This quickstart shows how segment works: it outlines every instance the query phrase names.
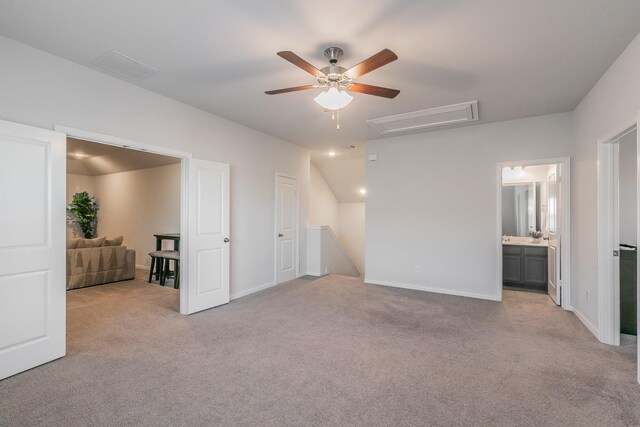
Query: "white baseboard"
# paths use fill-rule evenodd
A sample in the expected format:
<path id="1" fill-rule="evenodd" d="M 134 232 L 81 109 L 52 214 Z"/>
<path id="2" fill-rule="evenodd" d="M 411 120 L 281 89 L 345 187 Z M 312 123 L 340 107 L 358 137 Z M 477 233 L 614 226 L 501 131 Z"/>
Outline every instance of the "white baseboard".
<path id="1" fill-rule="evenodd" d="M 264 284 L 260 285 L 244 290 L 237 292 L 232 293 L 230 296 L 231 300 L 246 296 L 263 290 L 267 289 L 276 285 L 277 284 L 273 282 L 269 282 Z"/>
<path id="2" fill-rule="evenodd" d="M 369 284 L 385 286 L 429 292 L 458 296 L 495 301 L 500 301 L 498 296 L 492 295 L 475 294 L 470 292 L 458 291 L 448 289 L 433 287 L 397 282 L 381 281 L 378 280 L 365 278 L 363 283 Z"/>
<path id="3" fill-rule="evenodd" d="M 575 309 L 573 311 L 576 316 L 596 338 L 597 339 L 599 340 L 599 335 L 598 330 L 579 310 Z"/>
<path id="4" fill-rule="evenodd" d="M 150 267 L 151 266 L 140 265 L 136 265 L 135 268 L 138 269 L 149 271 Z"/>
<path id="5" fill-rule="evenodd" d="M 307 271 L 305 275 L 315 276 L 316 277 L 320 277 L 325 275 L 327 274 L 322 274 L 321 272 Z"/>

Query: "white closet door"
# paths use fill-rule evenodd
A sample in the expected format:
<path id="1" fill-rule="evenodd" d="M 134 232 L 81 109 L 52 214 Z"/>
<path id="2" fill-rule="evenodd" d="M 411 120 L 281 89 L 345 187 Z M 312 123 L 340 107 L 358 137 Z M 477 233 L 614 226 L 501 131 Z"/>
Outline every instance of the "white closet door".
<path id="1" fill-rule="evenodd" d="M 276 184 L 276 284 L 295 279 L 297 277 L 298 257 L 298 205 L 297 180 L 293 178 L 280 175 L 278 174 Z"/>
<path id="2" fill-rule="evenodd" d="M 188 200 L 189 209 L 188 214 L 187 299 L 185 315 L 228 303 L 230 294 L 229 285 L 229 207 L 230 165 L 191 158 L 189 162 Z"/>

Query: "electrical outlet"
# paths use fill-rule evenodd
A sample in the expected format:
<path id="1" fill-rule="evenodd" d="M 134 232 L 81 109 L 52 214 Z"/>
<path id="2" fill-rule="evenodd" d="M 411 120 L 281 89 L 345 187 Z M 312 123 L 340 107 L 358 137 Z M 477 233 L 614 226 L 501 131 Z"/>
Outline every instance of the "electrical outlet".
<path id="1" fill-rule="evenodd" d="M 417 273 L 419 273 L 421 268 L 421 267 L 419 264 L 415 264 L 414 268 L 414 272 Z"/>
<path id="2" fill-rule="evenodd" d="M 445 268 L 443 267 L 441 267 L 440 273 L 442 278 L 443 277 L 445 276 Z"/>

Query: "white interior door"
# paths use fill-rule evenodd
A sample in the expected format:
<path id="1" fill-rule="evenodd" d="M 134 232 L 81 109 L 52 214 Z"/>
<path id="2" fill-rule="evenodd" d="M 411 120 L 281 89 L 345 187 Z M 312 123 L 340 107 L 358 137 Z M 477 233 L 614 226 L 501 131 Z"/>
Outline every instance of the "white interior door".
<path id="1" fill-rule="evenodd" d="M 229 303 L 229 204 L 230 170 L 229 165 L 196 159 L 191 159 L 188 163 L 188 224 L 187 255 L 186 297 L 181 309 L 182 314 L 189 314 L 224 304 Z"/>
<path id="2" fill-rule="evenodd" d="M 556 247 L 550 244 L 548 248 L 548 294 L 556 304 L 556 305 L 560 305 L 560 291 L 559 287 L 557 283 L 557 269 L 559 256 L 559 252 Z"/>
<path id="3" fill-rule="evenodd" d="M 298 258 L 298 199 L 297 180 L 288 176 L 277 175 L 276 180 L 276 273 L 275 275 L 276 283 L 280 283 L 297 278 Z"/>
<path id="4" fill-rule="evenodd" d="M 560 165 L 551 168 L 548 177 L 548 212 L 549 236 L 548 263 L 548 294 L 557 305 L 561 305 L 561 266 L 560 259 L 561 231 L 562 227 L 560 223 L 561 212 L 560 187 L 559 183 L 561 179 L 560 170 Z"/>
<path id="5" fill-rule="evenodd" d="M 60 133 L 4 121 L 0 121 L 0 379 L 7 377 L 64 356 L 66 341 L 65 228 L 66 136 Z"/>

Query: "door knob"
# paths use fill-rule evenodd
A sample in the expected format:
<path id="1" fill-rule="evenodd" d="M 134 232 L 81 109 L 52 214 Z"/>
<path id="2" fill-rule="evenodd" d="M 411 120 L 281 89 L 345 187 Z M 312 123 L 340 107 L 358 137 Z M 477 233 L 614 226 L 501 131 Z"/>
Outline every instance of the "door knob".
<path id="1" fill-rule="evenodd" d="M 226 243 L 228 243 L 230 241 L 229 238 L 225 238 L 224 241 Z"/>
<path id="2" fill-rule="evenodd" d="M 283 237 L 284 235 L 282 233 L 278 233 L 278 237 Z"/>

